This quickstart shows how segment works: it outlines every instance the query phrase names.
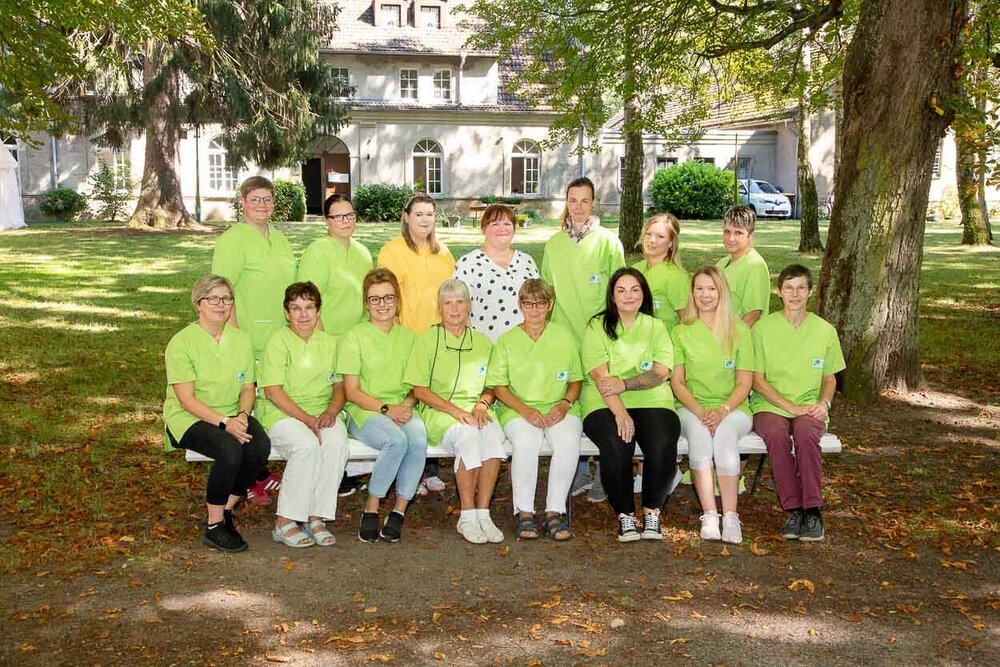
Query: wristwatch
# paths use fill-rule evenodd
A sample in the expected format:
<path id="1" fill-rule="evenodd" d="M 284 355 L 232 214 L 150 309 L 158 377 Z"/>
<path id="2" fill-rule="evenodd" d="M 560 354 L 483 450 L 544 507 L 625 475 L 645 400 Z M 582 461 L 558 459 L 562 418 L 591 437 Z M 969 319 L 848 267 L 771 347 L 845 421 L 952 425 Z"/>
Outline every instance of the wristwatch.
<path id="1" fill-rule="evenodd" d="M 219 422 L 218 427 L 223 430 L 226 430 L 227 423 L 229 419 L 229 417 L 227 416 L 223 416 Z"/>
<path id="2" fill-rule="evenodd" d="M 382 404 L 380 407 L 380 413 L 384 415 L 387 414 L 390 407 L 388 404 Z"/>

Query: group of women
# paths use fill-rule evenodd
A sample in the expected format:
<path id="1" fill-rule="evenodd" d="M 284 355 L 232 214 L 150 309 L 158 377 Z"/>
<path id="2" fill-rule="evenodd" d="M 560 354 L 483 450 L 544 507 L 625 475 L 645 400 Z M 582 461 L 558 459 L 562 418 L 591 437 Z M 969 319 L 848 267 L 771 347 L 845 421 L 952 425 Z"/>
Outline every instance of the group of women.
<path id="1" fill-rule="evenodd" d="M 329 546 L 336 540 L 325 524 L 336 517 L 337 487 L 347 461 L 348 435 L 378 450 L 357 532 L 361 541 L 399 541 L 406 513 L 424 478 L 428 444 L 454 455 L 454 472 L 461 508 L 456 530 L 471 543 L 501 542 L 505 536 L 492 519 L 489 506 L 510 441 L 515 534 L 521 539 L 572 539 L 566 508 L 584 433 L 600 450 L 599 476 L 615 515 L 620 542 L 661 538 L 660 515 L 675 475 L 678 438 L 685 435 L 696 490 L 703 508 L 701 536 L 736 543 L 743 540 L 737 511 L 738 441 L 754 427 L 769 445 L 781 504 L 790 513 L 782 534 L 793 539 L 821 539 L 821 482 L 819 446 L 842 358 L 833 327 L 806 311 L 812 275 L 795 264 L 780 274 L 777 288 L 785 307 L 750 328 L 734 304 L 744 287 L 727 283 L 730 267 L 742 270 L 746 243 L 720 268 L 702 267 L 689 279 L 678 258 L 679 224 L 670 214 L 655 215 L 643 226 L 643 261 L 626 268 L 622 244 L 593 215 L 594 185 L 584 177 L 568 184 L 562 228 L 547 242 L 540 272 L 530 256 L 513 248 L 514 211 L 494 204 L 482 214 L 483 246 L 456 261 L 435 235 L 435 200 L 418 194 L 404 207 L 401 235 L 381 248 L 375 269 L 369 252 L 352 237 L 357 220 L 349 199 L 335 194 L 323 206 L 329 234 L 307 248 L 296 270 L 288 241 L 266 221 L 273 209 L 273 185 L 256 176 L 241 187 L 246 224 L 234 225 L 218 241 L 212 274 L 199 281 L 191 296 L 199 317 L 168 344 L 165 414 L 168 443 L 214 458 L 208 484 L 205 544 L 228 552 L 246 549 L 231 512 L 266 462 L 272 447 L 287 460 L 272 537 L 290 547 Z M 540 455 L 551 453 L 544 513 L 534 512 Z M 637 446 L 644 455 L 640 513 L 635 509 L 633 462 Z M 726 229 L 737 226 L 752 240 L 753 218 L 738 209 L 727 214 Z M 394 505 L 383 517 L 379 510 L 395 483 Z M 717 513 L 712 467 L 717 473 L 723 513 Z"/>

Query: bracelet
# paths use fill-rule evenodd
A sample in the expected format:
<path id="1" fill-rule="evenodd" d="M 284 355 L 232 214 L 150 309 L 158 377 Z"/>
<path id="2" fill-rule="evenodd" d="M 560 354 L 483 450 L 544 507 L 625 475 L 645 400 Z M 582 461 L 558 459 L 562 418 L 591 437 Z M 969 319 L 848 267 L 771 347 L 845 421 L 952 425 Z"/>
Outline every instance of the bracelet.
<path id="1" fill-rule="evenodd" d="M 491 404 L 484 399 L 480 399 L 477 403 L 477 404 L 481 404 L 485 406 L 488 410 Z"/>
<path id="2" fill-rule="evenodd" d="M 564 397 L 560 400 L 564 401 L 572 408 L 574 404 L 574 402 L 567 398 Z"/>
<path id="3" fill-rule="evenodd" d="M 822 402 L 825 406 L 827 410 L 828 411 L 832 409 L 832 404 L 831 400 L 821 399 Z"/>
<path id="4" fill-rule="evenodd" d="M 237 417 L 241 415 L 244 415 L 248 417 L 250 416 L 248 412 L 245 410 L 240 410 L 235 416 Z"/>
<path id="5" fill-rule="evenodd" d="M 723 403 L 721 407 L 727 414 L 731 412 L 732 408 L 726 403 Z"/>

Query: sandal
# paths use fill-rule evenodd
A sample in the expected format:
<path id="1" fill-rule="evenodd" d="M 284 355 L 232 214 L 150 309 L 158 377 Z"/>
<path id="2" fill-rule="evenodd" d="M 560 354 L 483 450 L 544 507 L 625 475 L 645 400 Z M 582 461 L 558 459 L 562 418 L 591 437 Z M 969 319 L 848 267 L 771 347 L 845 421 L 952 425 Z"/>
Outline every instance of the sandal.
<path id="1" fill-rule="evenodd" d="M 547 536 L 554 541 L 566 541 L 572 539 L 574 535 L 564 519 L 565 515 L 561 514 L 554 513 L 545 515 L 543 522 Z"/>
<path id="2" fill-rule="evenodd" d="M 303 526 L 304 533 L 314 540 L 315 544 L 322 547 L 335 545 L 336 541 L 336 537 L 327 529 L 325 522 L 321 519 L 316 519 L 309 522 Z"/>
<path id="3" fill-rule="evenodd" d="M 537 539 L 540 535 L 539 531 L 535 522 L 535 517 L 533 514 L 525 515 L 518 513 L 515 531 L 515 537 L 522 539 Z"/>
<path id="4" fill-rule="evenodd" d="M 290 547 L 295 548 L 303 548 L 315 545 L 314 539 L 304 532 L 296 522 L 291 522 L 281 526 L 275 526 L 272 531 L 272 539 L 276 542 L 281 542 Z M 288 535 L 297 528 L 299 532 L 296 534 Z"/>

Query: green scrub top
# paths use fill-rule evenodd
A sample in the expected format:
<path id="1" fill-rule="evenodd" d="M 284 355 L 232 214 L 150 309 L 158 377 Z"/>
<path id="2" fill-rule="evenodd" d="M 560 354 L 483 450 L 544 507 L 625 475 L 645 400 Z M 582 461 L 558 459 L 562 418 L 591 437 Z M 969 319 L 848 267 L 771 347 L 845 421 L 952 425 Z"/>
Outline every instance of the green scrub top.
<path id="1" fill-rule="evenodd" d="M 743 370 L 753 372 L 754 368 L 754 350 L 750 329 L 740 320 L 735 321 L 735 342 L 733 351 L 726 353 L 714 334 L 699 318 L 689 324 L 680 324 L 671 331 L 675 366 L 685 365 L 685 383 L 697 402 L 705 409 L 713 409 L 721 406 L 732 393 L 736 384 L 736 370 Z M 749 403 L 747 398 L 736 408 L 750 415 Z"/>
<path id="2" fill-rule="evenodd" d="M 333 385 L 342 380 L 336 375 L 337 339 L 323 331 L 314 330 L 308 341 L 301 339 L 289 326 L 275 332 L 268 342 L 258 372 L 258 386 L 262 388 L 280 385 L 298 407 L 313 417 L 318 416 L 326 410 L 333 395 Z M 268 432 L 276 423 L 290 417 L 266 398 L 260 397 L 254 415 Z"/>
<path id="3" fill-rule="evenodd" d="M 295 279 L 296 268 L 293 250 L 286 238 L 279 230 L 269 225 L 269 236 L 265 237 L 248 223 L 239 223 L 232 226 L 220 236 L 214 248 L 211 273 L 227 278 L 234 286 L 235 306 L 239 327 L 250 335 L 256 358 L 260 358 L 272 333 L 286 325 L 283 308 L 284 291 Z"/>
<path id="4" fill-rule="evenodd" d="M 747 313 L 760 310 L 762 318 L 769 313 L 770 301 L 770 275 L 768 267 L 764 259 L 756 250 L 751 248 L 749 252 L 733 264 L 729 256 L 724 257 L 717 262 L 717 268 L 723 270 L 730 288 L 734 312 L 741 318 Z"/>
<path id="5" fill-rule="evenodd" d="M 253 385 L 255 364 L 251 341 L 246 333 L 226 324 L 218 344 L 209 332 L 195 321 L 173 336 L 166 347 L 165 360 L 167 382 L 163 412 L 165 425 L 179 443 L 187 429 L 200 420 L 182 407 L 172 385 L 193 382 L 196 396 L 200 401 L 224 415 L 233 416 L 239 411 L 239 397 L 244 385 Z M 166 437 L 164 446 L 168 451 L 174 449 Z"/>
<path id="6" fill-rule="evenodd" d="M 607 364 L 611 376 L 623 379 L 641 374 L 652 369 L 654 361 L 669 368 L 673 368 L 673 349 L 670 337 L 663 322 L 640 312 L 631 328 L 627 330 L 619 323 L 617 340 L 613 341 L 607 336 L 599 319 L 591 320 L 584 337 L 581 352 L 581 360 L 585 376 L 580 401 L 584 418 L 595 410 L 608 407 L 588 373 L 602 364 Z M 674 399 L 668 381 L 658 386 L 650 389 L 623 392 L 620 396 L 626 408 L 659 408 L 674 409 Z"/>
<path id="7" fill-rule="evenodd" d="M 755 371 L 763 373 L 769 384 L 785 398 L 796 405 L 818 404 L 824 376 L 831 376 L 847 367 L 845 362 L 836 330 L 832 325 L 811 312 L 797 328 L 793 327 L 779 310 L 758 321 L 753 328 Z M 751 408 L 754 413 L 770 412 L 791 418 L 791 413 L 771 404 L 755 391 L 751 398 Z"/>
<path id="8" fill-rule="evenodd" d="M 598 226 L 593 228 L 577 244 L 562 229 L 551 237 L 545 246 L 540 276 L 554 288 L 556 299 L 551 321 L 567 327 L 579 341 L 584 335 L 589 319 L 604 308 L 606 291 L 610 277 L 616 270 L 625 266 L 623 247 L 618 237 L 608 230 Z"/>
<path id="9" fill-rule="evenodd" d="M 440 325 L 435 325 L 418 335 L 404 374 L 404 382 L 411 387 L 428 387 L 440 397 L 467 411 L 471 411 L 484 391 L 493 344 L 486 336 L 468 326 L 463 336 L 455 338 Z M 429 444 L 438 444 L 444 434 L 457 421 L 451 416 L 422 404 L 420 409 L 427 431 Z"/>
<path id="10" fill-rule="evenodd" d="M 416 333 L 396 323 L 387 334 L 369 321 L 363 321 L 341 337 L 338 359 L 338 372 L 342 375 L 358 375 L 361 390 L 373 398 L 385 404 L 396 405 L 402 402 L 410 392 L 410 387 L 405 385 L 403 379 L 405 368 L 416 339 Z M 364 409 L 352 403 L 348 403 L 346 409 L 352 420 L 360 427 L 371 417 L 379 413 Z"/>
<path id="11" fill-rule="evenodd" d="M 687 306 L 691 288 L 690 279 L 686 271 L 671 261 L 663 261 L 651 267 L 647 266 L 646 259 L 632 265 L 643 274 L 649 285 L 653 299 L 654 316 L 664 322 L 669 332 L 678 324 L 679 320 L 676 311 L 682 310 Z"/>
<path id="12" fill-rule="evenodd" d="M 548 323 L 537 341 L 533 341 L 519 325 L 500 336 L 495 346 L 491 360 L 486 385 L 491 387 L 506 386 L 524 403 L 545 415 L 565 397 L 568 383 L 583 380 L 578 344 L 567 328 L 555 323 Z M 499 402 L 497 410 L 499 421 L 503 427 L 512 420 L 521 417 L 515 410 Z M 580 415 L 578 403 L 570 409 L 569 414 Z"/>
<path id="13" fill-rule="evenodd" d="M 364 312 L 362 290 L 364 276 L 374 267 L 370 251 L 362 244 L 351 238 L 347 247 L 332 237 L 328 236 L 315 240 L 304 252 L 299 263 L 296 281 L 301 282 L 312 281 L 320 291 L 322 299 L 321 315 L 324 331 L 338 337 L 362 321 Z"/>

